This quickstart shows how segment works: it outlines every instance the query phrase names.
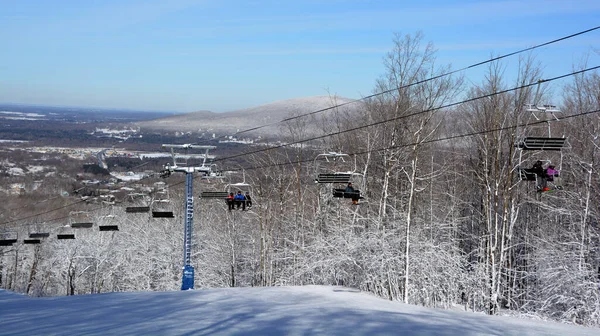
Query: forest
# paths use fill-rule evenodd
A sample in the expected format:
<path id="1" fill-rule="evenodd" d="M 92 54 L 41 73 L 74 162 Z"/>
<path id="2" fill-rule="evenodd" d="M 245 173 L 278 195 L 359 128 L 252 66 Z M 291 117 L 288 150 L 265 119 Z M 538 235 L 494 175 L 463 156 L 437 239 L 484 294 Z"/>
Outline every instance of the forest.
<path id="1" fill-rule="evenodd" d="M 574 74 L 556 81 L 549 77 L 560 75 L 545 69 L 532 54 L 519 57 L 517 73 L 509 73 L 502 59 L 486 64 L 485 76 L 478 82 L 469 82 L 459 75 L 439 76 L 453 70 L 437 62 L 435 47 L 419 34 L 396 35 L 393 48 L 384 59 L 386 72 L 377 81 L 373 92 L 385 92 L 366 99 L 359 115 L 342 107 L 311 116 L 324 136 L 307 139 L 307 118 L 292 118 L 281 125 L 281 133 L 293 146 L 271 149 L 248 150 L 232 169 L 252 187 L 253 207 L 248 211 L 228 210 L 224 200 L 198 198 L 201 191 L 225 191 L 227 181 L 194 179 L 195 208 L 192 257 L 196 288 L 260 286 L 341 285 L 366 291 L 387 299 L 431 307 L 447 308 L 459 304 L 469 311 L 520 315 L 600 327 L 600 242 L 599 209 L 600 101 L 600 73 L 582 62 L 573 66 Z M 172 174 L 165 181 L 175 218 L 153 218 L 147 213 L 126 213 L 123 206 L 79 205 L 79 211 L 85 211 L 96 225 L 118 225 L 120 231 L 76 230 L 76 240 L 62 241 L 49 238 L 41 244 L 0 247 L 1 287 L 35 296 L 71 295 L 123 291 L 155 291 L 178 290 L 181 285 L 184 205 L 184 175 Z M 358 205 L 332 195 L 332 184 L 314 182 L 320 168 L 356 172 L 355 184 L 363 196 Z M 73 218 L 65 215 L 58 221 L 54 212 L 3 225 L 2 229 L 17 231 L 20 237 L 39 231 L 63 232 Z M 536 189 L 537 182 L 522 180 L 520 172 L 538 161 L 555 166 L 561 174 L 551 184 L 562 188 L 543 192 Z M 566 137 L 562 150 L 525 150 L 517 145 L 526 137 Z M 316 163 L 315 156 L 324 151 L 349 153 L 351 160 Z M 533 112 L 526 106 L 554 103 L 560 112 Z M 35 214 L 26 208 L 18 216 L 25 217 Z M 228 165 L 216 152 L 218 165 Z"/>

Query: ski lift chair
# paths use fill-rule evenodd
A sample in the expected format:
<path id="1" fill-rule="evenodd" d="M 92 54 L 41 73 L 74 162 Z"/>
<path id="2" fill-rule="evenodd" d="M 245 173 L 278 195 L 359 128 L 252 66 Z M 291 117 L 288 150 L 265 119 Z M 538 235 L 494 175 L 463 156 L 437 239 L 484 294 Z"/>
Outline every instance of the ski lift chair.
<path id="1" fill-rule="evenodd" d="M 226 191 L 202 191 L 200 195 L 201 198 L 213 198 L 224 199 L 230 194 Z"/>
<path id="2" fill-rule="evenodd" d="M 89 215 L 87 212 L 83 211 L 76 211 L 74 212 L 70 212 L 69 216 L 70 222 L 70 227 L 75 229 L 86 228 L 92 228 L 94 223 L 90 220 Z"/>
<path id="3" fill-rule="evenodd" d="M 34 232 L 36 233 L 31 233 L 29 234 L 29 238 L 36 239 L 44 238 L 48 238 L 50 234 L 50 233 L 45 232 L 43 233 Z"/>
<path id="4" fill-rule="evenodd" d="M 211 188 L 213 190 L 205 190 L 200 192 L 200 198 L 214 199 L 218 199 L 225 200 L 229 194 L 227 190 L 215 190 L 221 188 L 227 189 L 225 185 L 223 187 L 222 182 L 217 184 L 220 186 L 215 186 Z M 216 164 L 211 164 L 211 173 L 205 174 L 200 178 L 206 179 L 208 183 L 212 180 L 221 181 L 223 180 L 225 176 L 222 172 L 218 170 Z"/>
<path id="5" fill-rule="evenodd" d="M 72 227 L 68 224 L 66 225 L 63 226 L 63 227 L 57 235 L 57 239 L 60 240 L 68 240 L 75 239 L 75 234 L 72 232 L 73 231 L 66 228 L 70 228 Z"/>
<path id="6" fill-rule="evenodd" d="M 102 219 L 104 219 L 99 222 L 99 231 L 119 231 L 119 226 L 115 223 L 116 219 L 116 215 L 112 214 L 100 217 Z"/>
<path id="7" fill-rule="evenodd" d="M 333 197 L 340 198 L 348 198 L 352 199 L 354 204 L 358 204 L 359 199 L 363 199 L 365 198 L 361 195 L 360 190 L 356 189 L 353 190 L 355 191 L 349 192 L 348 190 L 347 192 L 345 188 L 337 188 L 333 189 Z"/>
<path id="8" fill-rule="evenodd" d="M 171 202 L 168 195 L 168 191 L 165 186 L 162 189 L 157 191 L 156 196 L 157 197 L 152 203 L 152 218 L 174 218 L 174 215 L 172 207 Z"/>
<path id="9" fill-rule="evenodd" d="M 46 232 L 47 233 L 41 232 L 32 232 L 34 233 L 29 233 L 28 238 L 24 239 L 23 242 L 25 244 L 40 244 L 43 238 L 48 238 L 50 234 Z"/>
<path id="10" fill-rule="evenodd" d="M 202 191 L 200 194 L 200 198 L 203 199 L 216 199 L 223 200 L 227 201 L 227 198 L 229 194 L 227 191 Z"/>
<path id="11" fill-rule="evenodd" d="M 342 171 L 344 167 L 348 168 L 345 160 L 350 158 L 350 155 L 339 152 L 329 152 L 327 153 L 316 155 L 315 162 L 316 177 L 315 182 L 321 184 L 333 184 L 343 185 L 343 188 L 338 188 L 332 187 L 332 196 L 338 198 L 348 198 L 352 199 L 354 204 L 357 204 L 358 200 L 363 199 L 358 188 L 351 192 L 346 192 L 346 186 L 362 174 L 356 173 L 356 162 L 354 163 L 354 167 L 352 170 Z"/>
<path id="12" fill-rule="evenodd" d="M 94 223 L 90 221 L 89 214 L 85 211 L 70 211 L 69 216 L 70 226 L 74 229 L 88 229 L 95 225 L 94 224 Z"/>
<path id="13" fill-rule="evenodd" d="M 520 180 L 525 181 L 536 182 L 536 190 L 540 192 L 548 191 L 553 190 L 562 190 L 562 187 L 560 183 L 560 176 L 558 170 L 556 175 L 548 176 L 540 176 L 535 172 L 533 168 L 520 168 L 518 169 Z M 546 175 L 547 169 L 550 165 L 550 161 L 548 159 L 546 162 L 546 167 L 542 168 L 544 172 L 544 175 Z"/>
<path id="14" fill-rule="evenodd" d="M 342 171 L 342 167 L 347 166 L 346 159 L 350 159 L 350 155 L 336 152 L 327 152 L 329 153 L 318 154 L 315 158 L 314 163 L 316 176 L 315 181 L 317 183 L 349 183 L 355 170 L 349 171 Z"/>
<path id="15" fill-rule="evenodd" d="M 11 246 L 15 243 L 16 243 L 18 239 L 18 235 L 17 232 L 9 231 L 4 232 L 0 233 L 0 246 Z"/>
<path id="16" fill-rule="evenodd" d="M 526 137 L 518 143 L 517 147 L 523 150 L 541 150 L 560 151 L 564 146 L 566 140 L 565 138 L 551 137 Z"/>
<path id="17" fill-rule="evenodd" d="M 126 210 L 126 213 L 146 213 L 150 211 L 150 207 L 148 204 L 148 195 L 143 193 L 133 193 L 135 194 L 130 194 L 128 195 L 131 201 L 137 204 L 129 206 L 127 206 L 125 210 Z"/>
<path id="18" fill-rule="evenodd" d="M 562 112 L 553 105 L 539 105 L 535 103 L 525 105 L 525 111 L 530 112 L 537 121 L 541 120 L 547 122 L 547 136 L 525 136 L 514 146 L 524 151 L 561 151 L 565 144 L 567 138 L 561 137 L 552 137 L 550 123 L 552 121 L 559 121 L 555 114 Z M 546 168 L 539 167 L 539 170 L 536 169 L 518 168 L 519 176 L 522 181 L 536 181 L 536 190 L 541 191 L 547 191 L 551 185 L 553 190 L 562 189 L 558 182 L 558 175 L 546 177 L 546 169 L 550 164 L 550 160 L 546 160 Z M 539 97 L 540 85 L 538 87 L 535 97 Z M 547 115 L 542 120 L 537 114 Z M 540 80 L 538 84 L 544 83 L 544 80 Z M 539 171 L 543 170 L 543 174 Z"/>
<path id="19" fill-rule="evenodd" d="M 174 214 L 171 205 L 171 201 L 168 199 L 164 199 L 160 200 L 154 200 L 152 204 L 152 217 L 155 218 L 174 218 Z"/>
<path id="20" fill-rule="evenodd" d="M 231 193 L 235 195 L 239 192 L 245 197 L 247 195 L 254 196 L 253 192 L 252 187 L 250 184 L 243 182 L 239 183 L 228 184 L 227 187 L 227 191 L 225 197 Z M 251 208 L 252 206 L 252 201 L 249 201 L 245 199 L 244 201 L 243 208 L 247 208 L 245 207 Z"/>
<path id="21" fill-rule="evenodd" d="M 40 244 L 43 238 L 48 238 L 50 234 L 50 233 L 45 232 L 47 233 L 40 232 L 42 233 L 35 232 L 34 233 L 30 233 L 28 237 L 30 239 L 24 239 L 23 243 L 26 244 Z"/>
<path id="22" fill-rule="evenodd" d="M 566 140 L 564 137 L 552 137 L 550 123 L 552 121 L 559 121 L 555 114 L 562 112 L 553 105 L 547 105 L 527 104 L 525 107 L 525 111 L 530 112 L 535 119 L 541 121 L 537 114 L 550 114 L 551 118 L 545 118 L 546 123 L 548 124 L 547 129 L 548 137 L 530 136 L 524 137 L 517 145 L 517 147 L 523 150 L 539 150 L 558 151 L 563 148 Z M 539 86 L 536 95 L 537 98 L 539 91 Z"/>
<path id="23" fill-rule="evenodd" d="M 525 168 L 519 168 L 519 175 L 521 180 L 526 181 L 536 181 L 537 179 L 537 174 L 536 174 L 529 169 Z"/>

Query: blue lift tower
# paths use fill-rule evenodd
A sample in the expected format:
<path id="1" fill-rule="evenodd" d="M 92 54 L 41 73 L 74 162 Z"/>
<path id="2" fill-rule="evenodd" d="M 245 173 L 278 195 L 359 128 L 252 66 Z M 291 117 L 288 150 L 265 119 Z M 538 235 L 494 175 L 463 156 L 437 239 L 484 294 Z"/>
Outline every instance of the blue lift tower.
<path id="1" fill-rule="evenodd" d="M 181 290 L 187 290 L 194 289 L 194 268 L 191 264 L 191 255 L 194 207 L 193 194 L 193 173 L 199 173 L 203 176 L 210 176 L 216 174 L 212 169 L 211 166 L 206 164 L 209 154 L 209 150 L 217 148 L 214 146 L 207 146 L 188 144 L 173 145 L 169 144 L 163 144 L 162 147 L 171 149 L 171 155 L 173 160 L 173 164 L 167 164 L 161 174 L 164 178 L 174 172 L 182 172 L 186 174 L 185 215 L 183 253 L 183 270 Z M 191 151 L 196 151 L 199 150 L 205 150 L 203 154 L 188 153 Z M 174 151 L 177 150 L 185 150 L 185 153 L 178 154 Z"/>

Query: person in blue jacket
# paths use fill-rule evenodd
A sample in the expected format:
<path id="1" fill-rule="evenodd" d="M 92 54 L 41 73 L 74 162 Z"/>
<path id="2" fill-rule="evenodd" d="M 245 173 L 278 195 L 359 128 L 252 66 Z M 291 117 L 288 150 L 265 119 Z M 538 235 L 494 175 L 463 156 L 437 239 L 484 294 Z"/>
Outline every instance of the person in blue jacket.
<path id="1" fill-rule="evenodd" d="M 238 191 L 234 198 L 235 203 L 238 210 L 239 209 L 241 204 L 242 208 L 243 212 L 246 208 L 246 202 L 245 196 L 240 192 L 242 191 Z"/>

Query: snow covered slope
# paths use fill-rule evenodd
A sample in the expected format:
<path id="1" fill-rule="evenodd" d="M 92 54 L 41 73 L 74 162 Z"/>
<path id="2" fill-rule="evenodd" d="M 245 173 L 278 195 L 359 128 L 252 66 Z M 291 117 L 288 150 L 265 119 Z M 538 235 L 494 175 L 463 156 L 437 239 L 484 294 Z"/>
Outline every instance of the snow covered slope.
<path id="1" fill-rule="evenodd" d="M 232 288 L 166 292 L 114 293 L 46 298 L 32 298 L 0 290 L 0 335 L 7 335 L 480 335 L 600 335 L 600 330 L 550 322 L 523 320 L 511 318 L 424 308 L 385 300 L 345 287 L 305 286 L 298 287 Z"/>
<path id="2" fill-rule="evenodd" d="M 231 134 L 240 130 L 276 123 L 288 117 L 310 113 L 344 103 L 349 104 L 339 108 L 340 110 L 355 111 L 363 107 L 362 102 L 350 103 L 354 100 L 345 98 L 324 96 L 315 96 L 283 100 L 251 108 L 221 113 L 197 112 L 167 117 L 148 121 L 138 122 L 137 125 L 143 128 L 171 131 L 197 131 L 201 129 L 206 132 L 225 132 Z M 280 124 L 263 128 L 252 133 L 254 134 L 269 135 L 278 132 Z M 310 126 L 312 118 L 305 118 Z"/>

